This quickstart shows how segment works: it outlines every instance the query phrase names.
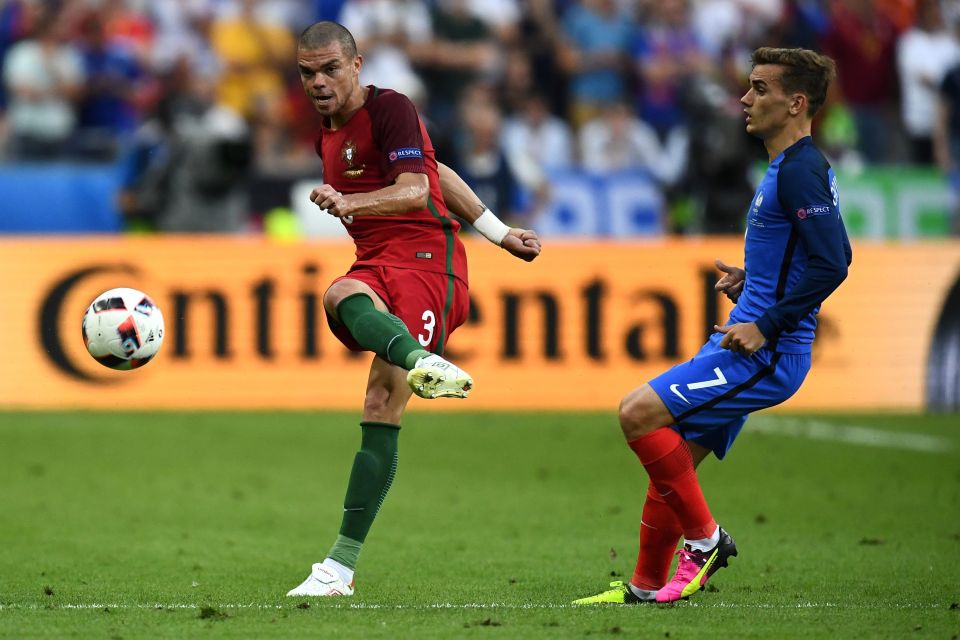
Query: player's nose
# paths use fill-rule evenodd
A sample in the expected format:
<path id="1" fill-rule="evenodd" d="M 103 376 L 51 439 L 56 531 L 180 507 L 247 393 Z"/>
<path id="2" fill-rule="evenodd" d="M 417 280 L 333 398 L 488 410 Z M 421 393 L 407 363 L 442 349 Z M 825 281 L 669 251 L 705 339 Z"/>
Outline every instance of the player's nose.
<path id="1" fill-rule="evenodd" d="M 307 83 L 310 88 L 317 89 L 321 89 L 325 86 L 323 74 L 318 72 L 310 75 L 307 79 Z"/>

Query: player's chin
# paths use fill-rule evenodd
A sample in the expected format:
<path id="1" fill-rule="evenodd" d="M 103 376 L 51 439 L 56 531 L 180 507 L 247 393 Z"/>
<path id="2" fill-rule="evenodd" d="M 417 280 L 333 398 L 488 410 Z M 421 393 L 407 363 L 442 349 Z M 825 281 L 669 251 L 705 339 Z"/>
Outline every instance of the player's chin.
<path id="1" fill-rule="evenodd" d="M 316 111 L 322 116 L 328 117 L 333 115 L 336 111 L 336 102 L 332 99 L 321 101 L 314 98 L 313 103 Z"/>

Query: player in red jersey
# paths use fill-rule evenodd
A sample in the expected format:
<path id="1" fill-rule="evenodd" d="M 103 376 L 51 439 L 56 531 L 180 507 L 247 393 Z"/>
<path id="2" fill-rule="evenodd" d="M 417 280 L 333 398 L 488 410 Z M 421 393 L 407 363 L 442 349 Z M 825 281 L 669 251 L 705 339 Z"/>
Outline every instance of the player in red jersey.
<path id="1" fill-rule="evenodd" d="M 353 574 L 362 544 L 396 473 L 399 423 L 412 392 L 424 398 L 467 397 L 474 382 L 468 374 L 441 357 L 449 334 L 465 321 L 468 311 L 466 251 L 457 236 L 460 223 L 448 214 L 448 208 L 474 226 L 486 238 L 523 260 L 532 261 L 540 252 L 539 240 L 533 231 L 506 227 L 455 173 L 435 160 L 433 145 L 410 99 L 392 90 L 360 85 L 359 75 L 363 62 L 351 33 L 336 22 L 319 22 L 305 29 L 298 43 L 298 66 L 304 90 L 324 120 L 316 148 L 323 164 L 325 183 L 312 191 L 311 200 L 322 210 L 341 219 L 356 245 L 356 260 L 345 275 L 335 280 L 324 294 L 324 305 L 332 332 L 351 350 L 374 352 L 364 401 L 361 450 L 356 454 L 347 489 L 340 535 L 324 561 L 313 565 L 310 576 L 288 596 L 348 596 L 354 594 Z"/>

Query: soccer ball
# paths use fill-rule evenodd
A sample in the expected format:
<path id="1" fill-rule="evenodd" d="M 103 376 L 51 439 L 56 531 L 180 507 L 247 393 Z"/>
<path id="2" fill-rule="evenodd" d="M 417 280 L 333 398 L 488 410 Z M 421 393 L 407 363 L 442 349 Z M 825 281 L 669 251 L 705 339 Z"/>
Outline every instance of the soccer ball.
<path id="1" fill-rule="evenodd" d="M 105 292 L 97 297 L 87 309 L 82 322 L 82 335 L 88 352 L 101 364 L 112 369 L 123 370 L 135 369 L 147 363 L 156 355 L 162 343 L 164 334 L 164 320 L 161 312 L 150 297 L 138 290 L 129 288 L 116 288 Z"/>

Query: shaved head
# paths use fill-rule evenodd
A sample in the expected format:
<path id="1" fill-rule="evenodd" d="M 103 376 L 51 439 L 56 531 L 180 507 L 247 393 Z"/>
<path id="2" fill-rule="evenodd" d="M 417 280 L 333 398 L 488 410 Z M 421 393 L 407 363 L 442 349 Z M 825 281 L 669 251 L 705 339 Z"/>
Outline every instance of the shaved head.
<path id="1" fill-rule="evenodd" d="M 339 23 L 328 21 L 320 21 L 306 28 L 300 36 L 298 43 L 299 49 L 309 50 L 327 47 L 334 43 L 338 43 L 342 51 L 350 58 L 357 57 L 357 46 L 351 33 Z"/>

